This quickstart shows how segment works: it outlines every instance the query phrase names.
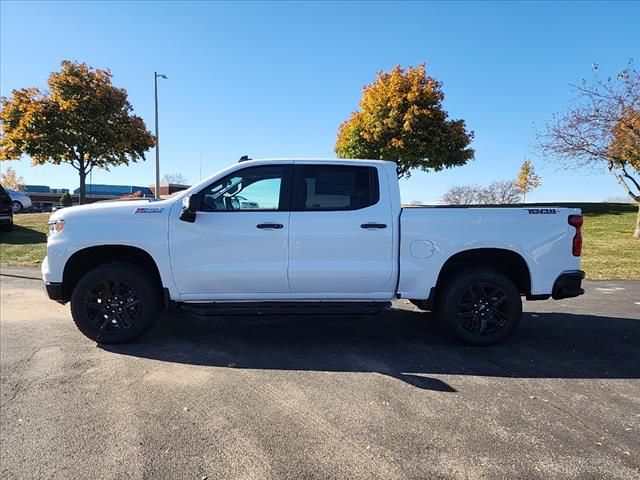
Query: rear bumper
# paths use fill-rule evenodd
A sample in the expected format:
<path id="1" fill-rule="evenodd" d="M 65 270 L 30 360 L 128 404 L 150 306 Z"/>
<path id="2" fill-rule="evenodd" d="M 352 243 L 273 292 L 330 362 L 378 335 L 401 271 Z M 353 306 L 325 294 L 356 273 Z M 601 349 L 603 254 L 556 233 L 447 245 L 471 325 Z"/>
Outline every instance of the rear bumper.
<path id="1" fill-rule="evenodd" d="M 567 298 L 576 297 L 584 294 L 584 289 L 580 286 L 586 274 L 580 270 L 573 271 L 563 272 L 555 281 L 552 292 L 552 298 L 556 300 Z"/>

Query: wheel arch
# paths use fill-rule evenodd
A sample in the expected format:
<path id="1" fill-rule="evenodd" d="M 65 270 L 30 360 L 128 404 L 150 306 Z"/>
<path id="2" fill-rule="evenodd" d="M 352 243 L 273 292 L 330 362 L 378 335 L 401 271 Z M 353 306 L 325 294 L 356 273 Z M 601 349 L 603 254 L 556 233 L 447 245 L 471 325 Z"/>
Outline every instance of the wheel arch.
<path id="1" fill-rule="evenodd" d="M 435 286 L 435 293 L 446 282 L 448 278 L 457 273 L 468 268 L 476 268 L 481 267 L 493 269 L 503 274 L 512 281 L 521 294 L 527 296 L 531 296 L 531 275 L 529 267 L 525 259 L 519 253 L 512 250 L 501 248 L 475 248 L 458 252 L 450 257 L 443 265 L 439 273 Z M 431 301 L 435 300 L 435 295 L 433 291 L 430 297 Z"/>
<path id="2" fill-rule="evenodd" d="M 81 277 L 90 270 L 99 266 L 115 262 L 125 262 L 134 264 L 142 267 L 151 273 L 159 289 L 162 289 L 162 280 L 158 266 L 151 254 L 139 247 L 124 245 L 101 245 L 89 247 L 79 250 L 69 257 L 64 267 L 62 284 L 65 301 L 69 300 L 74 289 Z"/>

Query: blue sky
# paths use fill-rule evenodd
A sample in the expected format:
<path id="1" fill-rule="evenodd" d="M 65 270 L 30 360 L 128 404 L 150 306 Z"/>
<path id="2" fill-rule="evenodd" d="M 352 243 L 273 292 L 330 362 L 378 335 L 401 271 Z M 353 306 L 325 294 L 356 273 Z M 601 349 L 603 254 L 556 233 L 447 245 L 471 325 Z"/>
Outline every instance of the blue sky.
<path id="1" fill-rule="evenodd" d="M 527 197 L 532 201 L 594 201 L 623 196 L 623 191 L 605 171 L 566 171 L 537 157 L 532 149 L 534 128 L 568 103 L 571 96 L 569 84 L 591 76 L 591 65 L 597 61 L 601 72 L 612 75 L 624 67 L 631 56 L 640 62 L 640 3 L 628 2 L 495 2 L 406 2 L 306 3 L 107 2 L 2 2 L 0 9 L 0 93 L 7 97 L 12 89 L 30 86 L 44 87 L 49 73 L 58 68 L 61 59 L 77 60 L 112 71 L 115 85 L 126 88 L 135 110 L 153 128 L 153 73 L 156 69 L 170 77 L 160 83 L 161 173 L 181 172 L 193 183 L 208 175 L 247 154 L 253 157 L 332 157 L 337 127 L 358 105 L 362 86 L 373 81 L 376 71 L 426 62 L 428 73 L 443 81 L 446 107 L 453 118 L 463 118 L 475 133 L 476 159 L 465 166 L 438 173 L 417 173 L 401 183 L 403 201 L 436 202 L 450 185 L 514 178 L 525 156 L 531 157 L 543 179 L 542 186 Z M 29 159 L 10 163 L 27 183 L 77 188 L 77 172 L 69 166 L 31 167 Z M 93 183 L 150 184 L 154 181 L 154 153 L 150 150 L 145 163 L 93 173 Z"/>

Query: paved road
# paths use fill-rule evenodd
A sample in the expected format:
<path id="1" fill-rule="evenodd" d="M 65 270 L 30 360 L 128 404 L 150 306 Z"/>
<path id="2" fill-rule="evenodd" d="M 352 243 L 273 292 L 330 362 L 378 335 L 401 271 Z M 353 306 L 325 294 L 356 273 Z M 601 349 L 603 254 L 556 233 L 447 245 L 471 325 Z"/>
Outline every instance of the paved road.
<path id="1" fill-rule="evenodd" d="M 640 478 L 640 282 L 587 282 L 588 295 L 567 301 L 529 303 L 520 330 L 508 343 L 490 348 L 461 347 L 440 333 L 424 315 L 402 301 L 394 311 L 368 318 L 279 317 L 202 319 L 181 314 L 168 315 L 139 343 L 116 347 L 98 347 L 75 331 L 67 308 L 46 300 L 34 269 L 4 269 L 0 277 L 1 303 L 0 476 L 4 478 L 151 478 L 155 479 L 304 478 L 402 479 L 413 478 Z"/>

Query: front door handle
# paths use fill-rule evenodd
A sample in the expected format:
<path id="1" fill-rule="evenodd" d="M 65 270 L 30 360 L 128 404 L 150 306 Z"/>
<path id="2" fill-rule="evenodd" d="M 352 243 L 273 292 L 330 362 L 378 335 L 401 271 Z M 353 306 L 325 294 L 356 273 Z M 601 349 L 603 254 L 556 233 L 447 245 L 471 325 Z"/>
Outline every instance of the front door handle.
<path id="1" fill-rule="evenodd" d="M 361 226 L 360 227 L 364 229 L 382 229 L 387 228 L 387 225 L 386 224 L 374 223 L 364 223 L 366 224 L 361 224 Z"/>
<path id="2" fill-rule="evenodd" d="M 255 226 L 259 229 L 282 229 L 283 227 L 283 225 L 282 224 L 270 223 L 262 223 Z"/>

